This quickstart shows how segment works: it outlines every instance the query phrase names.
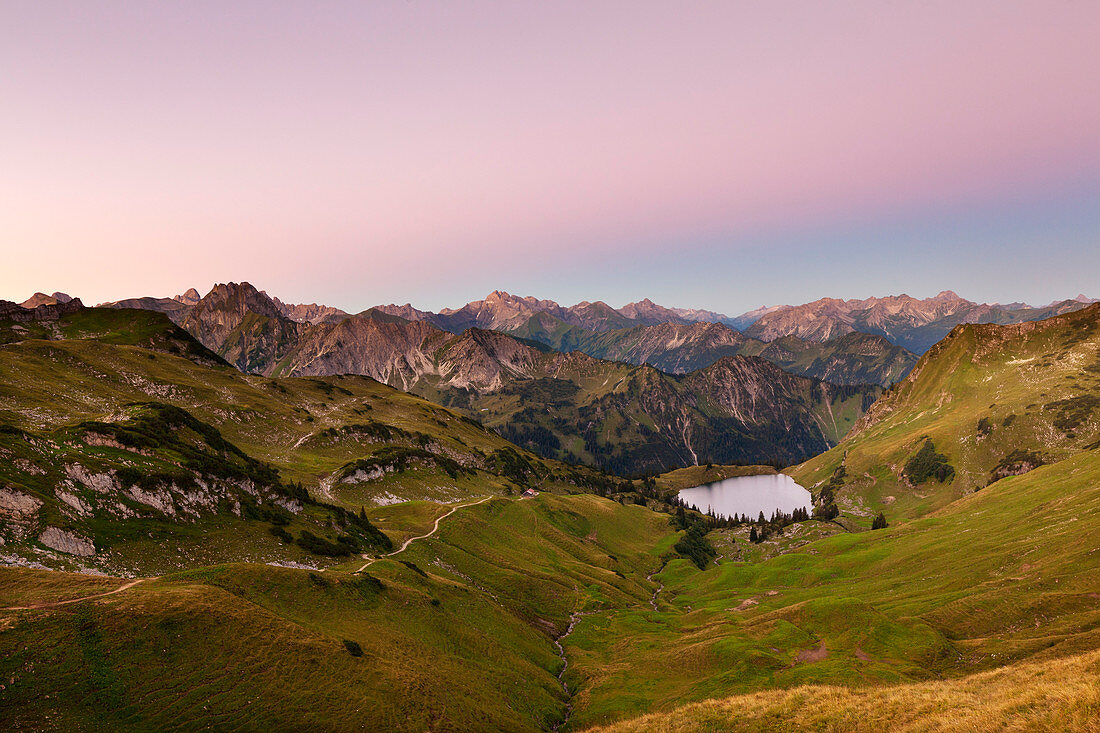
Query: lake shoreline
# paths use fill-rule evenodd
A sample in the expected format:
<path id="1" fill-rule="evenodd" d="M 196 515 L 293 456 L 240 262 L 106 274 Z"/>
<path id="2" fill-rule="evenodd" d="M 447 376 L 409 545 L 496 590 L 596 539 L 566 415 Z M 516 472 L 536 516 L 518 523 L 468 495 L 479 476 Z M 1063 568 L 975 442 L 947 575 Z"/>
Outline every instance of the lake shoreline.
<path id="1" fill-rule="evenodd" d="M 812 509 L 812 498 L 810 492 L 788 475 L 776 472 L 748 474 L 730 477 L 714 482 L 680 490 L 676 495 L 689 507 L 694 507 L 705 513 L 710 512 L 725 517 L 745 516 L 754 520 L 762 513 L 769 518 L 776 512 L 790 513 L 799 508 Z"/>

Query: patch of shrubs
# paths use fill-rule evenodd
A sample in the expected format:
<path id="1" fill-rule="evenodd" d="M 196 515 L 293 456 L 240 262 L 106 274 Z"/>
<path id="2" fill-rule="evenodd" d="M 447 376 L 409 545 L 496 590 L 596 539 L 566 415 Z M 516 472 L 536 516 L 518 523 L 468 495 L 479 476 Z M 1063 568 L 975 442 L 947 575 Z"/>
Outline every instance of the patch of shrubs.
<path id="1" fill-rule="evenodd" d="M 344 639 L 343 643 L 349 654 L 354 657 L 363 657 L 363 652 L 361 647 L 356 641 Z"/>
<path id="2" fill-rule="evenodd" d="M 1024 474 L 1044 464 L 1043 458 L 1040 454 L 1027 450 L 1017 449 L 1002 458 L 998 464 L 992 469 L 989 480 L 990 484 L 1008 476 Z"/>
<path id="3" fill-rule="evenodd" d="M 289 544 L 294 543 L 294 538 L 284 527 L 276 525 L 269 528 L 269 532 L 283 542 Z"/>
<path id="4" fill-rule="evenodd" d="M 385 588 L 385 583 L 376 577 L 364 572 L 360 574 L 356 586 L 364 596 L 372 596 L 382 592 Z"/>
<path id="5" fill-rule="evenodd" d="M 839 516 L 839 510 L 835 502 L 835 492 L 843 486 L 846 475 L 846 468 L 842 462 L 834 471 L 824 486 L 820 489 L 816 498 L 816 502 L 813 513 L 815 519 L 829 521 Z"/>
<path id="6" fill-rule="evenodd" d="M 293 516 L 289 511 L 278 505 L 265 505 L 256 503 L 251 497 L 245 497 L 241 499 L 241 514 L 247 519 L 265 521 L 278 526 L 285 526 L 289 524 Z"/>
<path id="7" fill-rule="evenodd" d="M 366 423 L 354 423 L 345 425 L 338 428 L 328 428 L 320 432 L 319 437 L 360 436 L 365 436 L 381 442 L 389 442 L 399 438 L 410 438 L 411 434 L 400 428 L 373 420 Z"/>
<path id="8" fill-rule="evenodd" d="M 706 531 L 705 526 L 700 522 L 691 525 L 675 544 L 673 548 L 678 554 L 689 559 L 701 570 L 705 569 L 711 560 L 717 556 L 717 552 L 705 537 Z"/>
<path id="9" fill-rule="evenodd" d="M 529 486 L 532 478 L 537 480 L 540 476 L 539 466 L 511 447 L 505 447 L 497 450 L 490 454 L 487 459 L 490 471 L 511 480 L 521 486 Z"/>
<path id="10" fill-rule="evenodd" d="M 320 379 L 311 379 L 311 383 L 328 397 L 332 396 L 334 392 L 338 392 L 346 396 L 353 396 L 354 393 L 342 387 Z"/>
<path id="11" fill-rule="evenodd" d="M 358 551 L 358 543 L 350 535 L 344 534 L 340 535 L 333 541 L 318 536 L 307 530 L 302 530 L 296 542 L 302 548 L 314 554 L 329 557 L 346 557 Z"/>
<path id="12" fill-rule="evenodd" d="M 406 470 L 414 459 L 434 463 L 453 479 L 462 474 L 472 474 L 473 470 L 463 466 L 453 459 L 435 454 L 423 449 L 401 446 L 385 446 L 376 451 L 371 457 L 349 462 L 340 469 L 337 477 L 342 479 L 360 470 L 367 472 L 378 469 L 385 471 L 391 468 L 398 472 Z M 424 436 L 429 442 L 430 437 Z"/>
<path id="13" fill-rule="evenodd" d="M 418 574 L 424 577 L 424 578 L 428 578 L 426 572 L 414 563 L 410 561 L 402 560 L 400 562 L 408 568 Z"/>
<path id="14" fill-rule="evenodd" d="M 955 469 L 949 464 L 946 455 L 936 452 L 932 439 L 926 438 L 920 450 L 911 458 L 907 462 L 903 470 L 904 475 L 916 485 L 934 479 L 942 483 L 949 481 L 955 476 Z"/>
<path id="15" fill-rule="evenodd" d="M 1044 410 L 1054 410 L 1056 414 L 1053 423 L 1055 427 L 1072 437 L 1073 432 L 1091 417 L 1092 413 L 1100 407 L 1100 396 L 1092 394 L 1083 394 L 1074 397 L 1048 403 L 1042 406 Z"/>
<path id="16" fill-rule="evenodd" d="M 357 537 L 368 546 L 376 549 L 385 550 L 392 549 L 392 541 L 385 534 L 369 521 L 364 508 L 357 514 L 340 506 L 319 502 L 315 502 L 316 506 L 326 509 L 332 515 L 335 523 Z"/>
<path id="17" fill-rule="evenodd" d="M 880 511 L 874 519 L 872 523 L 871 529 L 874 530 L 883 529 L 888 527 L 888 524 L 884 514 Z"/>

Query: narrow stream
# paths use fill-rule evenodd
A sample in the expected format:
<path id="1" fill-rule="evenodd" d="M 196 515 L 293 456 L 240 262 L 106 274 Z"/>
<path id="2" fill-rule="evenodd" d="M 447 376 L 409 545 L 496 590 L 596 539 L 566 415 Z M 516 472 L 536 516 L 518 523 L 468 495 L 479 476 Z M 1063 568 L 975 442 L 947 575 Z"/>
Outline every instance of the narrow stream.
<path id="1" fill-rule="evenodd" d="M 659 568 L 652 572 L 647 577 L 647 581 L 656 582 L 658 586 L 653 592 L 650 603 L 654 611 L 658 611 L 657 599 L 658 595 L 664 588 L 663 582 L 653 580 L 656 575 L 664 569 L 665 565 L 663 563 Z"/>
<path id="2" fill-rule="evenodd" d="M 562 720 L 552 726 L 551 730 L 556 733 L 563 726 L 567 725 L 573 710 L 572 700 L 573 696 L 564 677 L 568 667 L 569 663 L 562 641 L 572 633 L 576 625 L 583 616 L 592 615 L 596 611 L 584 612 L 573 612 L 570 618 L 570 622 L 567 631 L 553 640 L 563 664 L 557 677 L 566 696 L 566 707 L 565 714 Z"/>

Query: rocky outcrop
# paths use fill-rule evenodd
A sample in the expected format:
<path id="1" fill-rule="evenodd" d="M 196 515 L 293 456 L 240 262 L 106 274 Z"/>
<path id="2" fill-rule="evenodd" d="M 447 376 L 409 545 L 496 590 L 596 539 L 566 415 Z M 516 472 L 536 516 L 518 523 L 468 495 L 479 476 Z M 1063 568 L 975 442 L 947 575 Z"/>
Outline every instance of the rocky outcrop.
<path id="1" fill-rule="evenodd" d="M 179 322 L 181 326 L 205 346 L 224 358 L 242 371 L 254 373 L 269 373 L 277 362 L 296 345 L 303 325 L 284 316 L 274 300 L 248 283 L 218 284 L 194 306 L 190 306 Z"/>
<path id="2" fill-rule="evenodd" d="M 38 513 L 44 503 L 35 497 L 17 490 L 5 487 L 0 487 L 0 534 L 6 535 L 7 539 L 14 540 L 24 539 L 38 521 Z"/>
<path id="3" fill-rule="evenodd" d="M 316 304 L 285 304 L 277 298 L 272 298 L 282 315 L 296 322 L 315 325 L 321 323 L 334 323 L 349 317 L 349 314 L 342 310 L 334 307 Z"/>
<path id="4" fill-rule="evenodd" d="M 304 331 L 297 343 L 285 356 L 275 372 L 278 376 L 318 376 L 336 374 L 361 374 L 403 389 L 408 389 L 422 377 L 439 373 L 433 353 L 453 336 L 424 322 L 386 322 L 375 318 L 352 317 L 335 324 L 321 324 Z"/>
<path id="5" fill-rule="evenodd" d="M 10 320 L 18 322 L 37 322 L 54 321 L 64 315 L 82 310 L 84 307 L 79 298 L 74 298 L 64 302 L 60 302 L 49 296 L 43 296 L 49 300 L 33 307 L 29 307 L 8 301 L 0 301 L 0 320 Z M 37 298 L 31 298 L 28 303 L 35 302 Z"/>
<path id="6" fill-rule="evenodd" d="M 740 354 L 748 341 L 744 335 L 722 324 L 701 322 L 689 324 L 666 323 L 609 332 L 593 336 L 578 346 L 579 350 L 599 358 L 635 364 L 649 364 L 669 373 L 684 373 L 708 366 L 724 356 Z"/>
<path id="7" fill-rule="evenodd" d="M 192 306 L 197 304 L 201 299 L 201 294 L 194 287 L 190 288 L 183 294 L 174 296 L 172 299 L 185 305 Z"/>
<path id="8" fill-rule="evenodd" d="M 164 313 L 177 325 L 185 318 L 191 307 L 188 303 L 179 302 L 176 298 L 163 298 L 145 297 L 128 299 L 100 304 L 96 307 L 119 309 L 130 308 Z"/>
<path id="9" fill-rule="evenodd" d="M 687 322 L 691 323 L 702 322 L 721 323 L 730 320 L 728 316 L 716 312 L 699 309 L 669 308 L 661 306 L 646 298 L 641 301 L 630 303 L 618 309 L 618 313 L 641 325 L 650 325 Z"/>
<path id="10" fill-rule="evenodd" d="M 32 309 L 36 308 L 42 305 L 56 305 L 60 303 L 67 303 L 73 299 L 64 293 L 55 293 L 52 295 L 47 295 L 41 292 L 36 292 L 33 296 L 20 304 L 23 308 Z"/>
<path id="11" fill-rule="evenodd" d="M 69 531 L 50 526 L 37 537 L 40 543 L 56 551 L 68 554 L 87 557 L 95 555 L 95 547 L 91 540 Z"/>

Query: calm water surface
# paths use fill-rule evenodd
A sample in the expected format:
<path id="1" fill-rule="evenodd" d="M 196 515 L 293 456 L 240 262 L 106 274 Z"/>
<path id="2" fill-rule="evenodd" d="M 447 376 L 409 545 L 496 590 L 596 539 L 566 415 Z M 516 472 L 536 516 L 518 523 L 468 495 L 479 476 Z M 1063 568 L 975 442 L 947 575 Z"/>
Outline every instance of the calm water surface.
<path id="1" fill-rule="evenodd" d="M 704 512 L 710 509 L 720 516 L 747 515 L 754 520 L 762 511 L 769 518 L 777 508 L 788 514 L 799 507 L 811 508 L 811 493 L 798 484 L 790 477 L 784 474 L 732 477 L 718 482 L 680 491 L 679 496 L 689 506 L 694 505 Z"/>

